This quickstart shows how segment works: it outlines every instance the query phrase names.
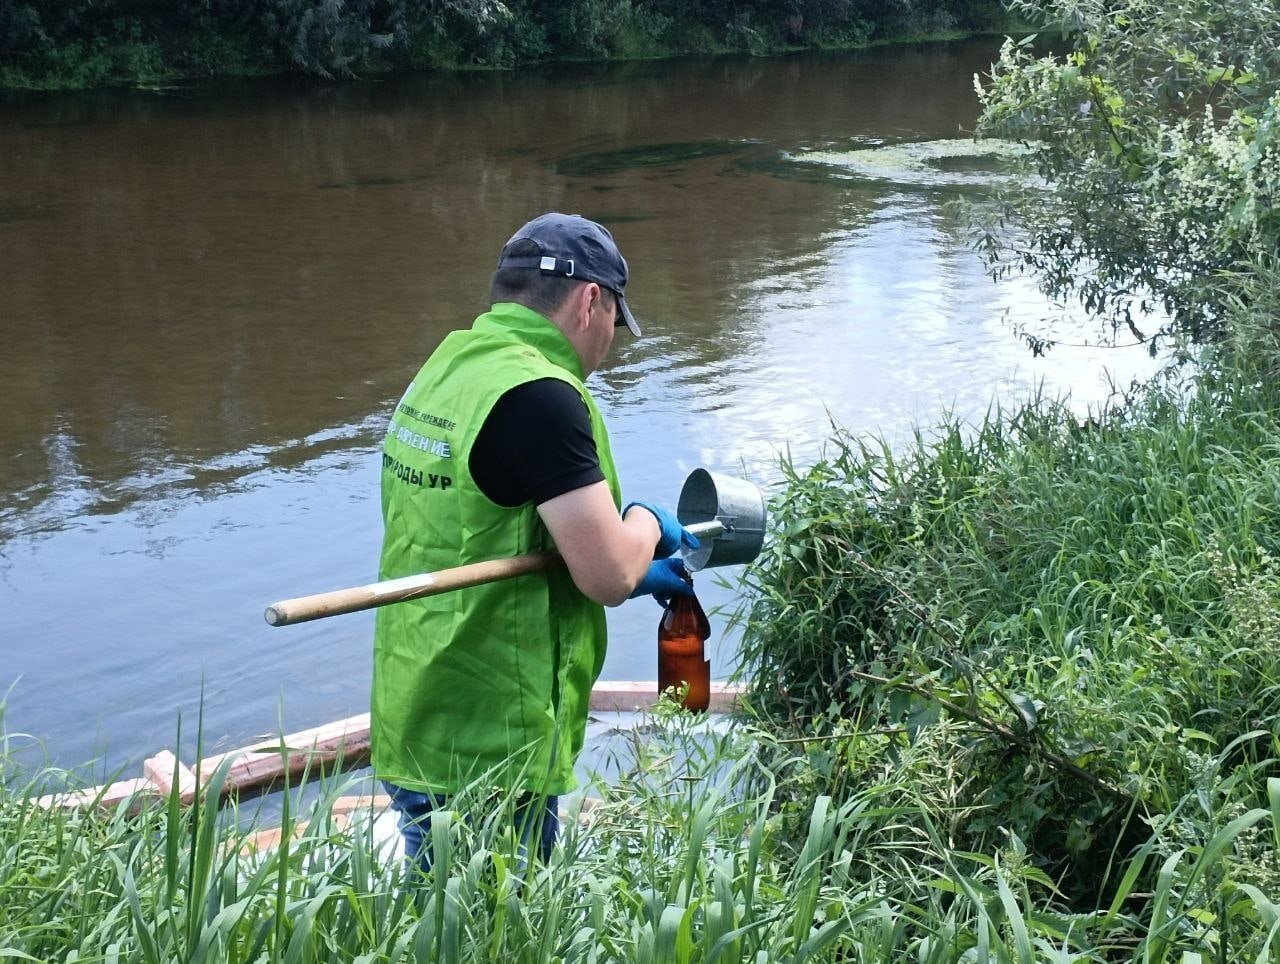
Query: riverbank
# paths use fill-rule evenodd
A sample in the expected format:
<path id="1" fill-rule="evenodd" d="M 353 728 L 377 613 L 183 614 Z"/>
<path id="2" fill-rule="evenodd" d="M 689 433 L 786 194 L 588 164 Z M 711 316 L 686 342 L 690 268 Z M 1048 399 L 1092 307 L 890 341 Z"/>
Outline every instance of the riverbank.
<path id="1" fill-rule="evenodd" d="M 767 2 L 735 4 L 732 13 L 716 3 L 670 4 L 655 0 L 564 0 L 551 3 L 458 3 L 426 14 L 407 2 L 328 4 L 281 0 L 268 4 L 175 5 L 142 10 L 115 0 L 67 5 L 57 14 L 36 2 L 21 3 L 0 18 L 0 89 L 72 90 L 116 86 L 155 88 L 202 79 L 303 73 L 324 79 L 382 76 L 409 71 L 496 69 L 579 61 L 603 62 L 744 53 L 760 56 L 807 50 L 859 49 L 884 44 L 960 38 L 1023 29 L 998 1 L 925 0 L 921 2 L 805 2 L 780 9 Z"/>
<path id="2" fill-rule="evenodd" d="M 45 810 L 29 799 L 66 775 L 21 770 L 0 745 L 0 949 L 20 958 L 163 960 L 743 962 L 761 960 L 882 962 L 1268 960 L 1276 943 L 1280 818 L 1276 691 L 1280 683 L 1280 543 L 1271 520 L 1280 478 L 1280 386 L 1255 370 L 1227 365 L 1129 390 L 1125 405 L 1084 420 L 1049 398 L 992 415 L 976 432 L 952 423 L 922 427 L 915 444 L 892 454 L 882 439 L 833 436 L 827 459 L 789 471 L 766 556 L 749 574 L 756 602 L 743 618 L 759 719 L 714 731 L 665 703 L 619 748 L 609 779 L 587 780 L 593 807 L 571 797 L 563 837 L 549 864 L 528 872 L 503 820 L 467 822 L 487 788 L 468 789 L 434 825 L 436 870 L 419 891 L 404 888 L 393 840 L 368 812 L 341 809 L 364 786 L 331 779 L 307 805 L 255 821 L 253 811 L 183 806 L 178 793 L 138 816 Z M 262 826 L 300 822 L 296 836 L 261 835 Z"/>

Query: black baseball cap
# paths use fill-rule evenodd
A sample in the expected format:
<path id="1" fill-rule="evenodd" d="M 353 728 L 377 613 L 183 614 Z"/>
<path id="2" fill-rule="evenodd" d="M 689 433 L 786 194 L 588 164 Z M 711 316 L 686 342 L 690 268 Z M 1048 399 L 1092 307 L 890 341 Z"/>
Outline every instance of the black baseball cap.
<path id="1" fill-rule="evenodd" d="M 612 291 L 617 298 L 620 326 L 624 323 L 636 337 L 641 336 L 641 330 L 623 296 L 628 277 L 628 266 L 609 231 L 600 224 L 580 216 L 551 212 L 533 219 L 520 228 L 503 247 L 497 268 L 523 268 L 538 269 L 544 272 L 594 282 Z M 518 241 L 533 241 L 538 247 L 539 255 L 508 255 L 510 248 Z"/>

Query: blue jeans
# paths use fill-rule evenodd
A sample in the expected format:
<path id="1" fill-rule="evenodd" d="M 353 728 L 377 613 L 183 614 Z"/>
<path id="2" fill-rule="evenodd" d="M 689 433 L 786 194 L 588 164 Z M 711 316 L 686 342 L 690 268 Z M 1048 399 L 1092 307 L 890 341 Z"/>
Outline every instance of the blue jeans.
<path id="1" fill-rule="evenodd" d="M 392 805 L 399 815 L 399 827 L 405 843 L 405 873 L 407 878 L 416 873 L 424 875 L 430 871 L 432 862 L 430 832 L 432 811 L 448 808 L 449 796 L 410 790 L 383 780 L 383 785 L 390 796 Z M 548 861 L 559 830 L 558 797 L 526 793 L 517 796 L 514 814 L 514 822 L 521 844 L 521 854 L 526 853 L 530 839 L 537 839 L 537 855 L 543 862 Z"/>

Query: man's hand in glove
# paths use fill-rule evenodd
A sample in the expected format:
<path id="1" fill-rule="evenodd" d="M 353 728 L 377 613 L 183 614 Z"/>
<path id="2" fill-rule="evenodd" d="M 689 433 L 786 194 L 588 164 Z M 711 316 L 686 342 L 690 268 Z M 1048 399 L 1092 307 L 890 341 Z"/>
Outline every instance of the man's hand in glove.
<path id="1" fill-rule="evenodd" d="M 683 595 L 692 595 L 693 591 L 692 581 L 684 565 L 683 561 L 675 557 L 655 559 L 650 565 L 644 578 L 631 594 L 630 598 L 636 598 L 643 595 L 652 595 L 661 606 L 667 606 L 673 597 Z"/>
<path id="2" fill-rule="evenodd" d="M 692 549 L 699 548 L 699 540 L 682 526 L 674 514 L 661 506 L 644 501 L 636 501 L 628 504 L 623 511 L 623 518 L 634 507 L 640 507 L 651 513 L 657 521 L 660 529 L 660 537 L 654 550 L 654 559 L 658 560 L 671 555 L 683 546 Z"/>

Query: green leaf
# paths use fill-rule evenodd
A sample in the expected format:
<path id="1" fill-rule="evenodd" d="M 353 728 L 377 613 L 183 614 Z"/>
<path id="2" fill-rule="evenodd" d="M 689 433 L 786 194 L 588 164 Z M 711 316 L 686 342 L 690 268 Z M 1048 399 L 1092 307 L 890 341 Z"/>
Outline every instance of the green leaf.
<path id="1" fill-rule="evenodd" d="M 1276 851 L 1280 852 L 1280 778 L 1274 777 L 1268 777 L 1266 785 L 1271 818 L 1274 846 Z"/>
<path id="2" fill-rule="evenodd" d="M 1010 694 L 1010 700 L 1018 712 L 1022 722 L 1028 731 L 1035 728 L 1038 722 L 1038 712 L 1034 701 L 1029 697 L 1023 694 Z"/>

